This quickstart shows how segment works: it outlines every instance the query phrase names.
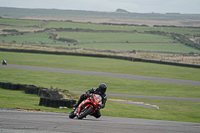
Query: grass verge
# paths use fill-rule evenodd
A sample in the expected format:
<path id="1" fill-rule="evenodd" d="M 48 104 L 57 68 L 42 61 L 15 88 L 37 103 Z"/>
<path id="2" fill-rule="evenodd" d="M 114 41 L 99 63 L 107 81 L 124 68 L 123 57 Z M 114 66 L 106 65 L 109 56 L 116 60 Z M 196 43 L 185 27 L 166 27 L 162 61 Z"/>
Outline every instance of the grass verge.
<path id="1" fill-rule="evenodd" d="M 200 91 L 200 87 L 181 85 L 143 81 L 114 78 L 93 76 L 61 73 L 26 70 L 4 68 L 0 68 L 1 82 L 8 82 L 24 84 L 30 84 L 42 86 L 49 88 L 51 86 L 69 90 L 84 91 L 93 87 L 97 87 L 100 82 L 105 82 L 108 86 L 108 93 L 116 93 L 159 96 L 179 97 L 192 98 L 199 98 Z M 131 62 L 107 59 L 70 56 L 57 56 L 53 55 L 13 53 L 1 52 L 1 54 L 9 58 L 8 62 L 11 61 L 19 65 L 34 65 L 59 68 L 73 68 L 87 70 L 112 71 L 113 68 L 126 72 L 132 72 L 137 73 L 136 70 L 140 70 L 139 74 L 151 74 L 151 73 L 158 75 L 163 72 L 158 70 L 167 71 L 165 77 L 168 73 L 181 76 L 180 75 L 182 71 L 184 77 L 198 77 L 198 69 L 180 67 L 161 65 L 154 64 L 136 63 Z M 153 102 L 161 108 L 158 110 L 130 105 L 109 101 L 107 101 L 106 108 L 101 111 L 103 116 L 125 117 L 132 118 L 138 118 L 162 120 L 176 121 L 195 122 L 200 123 L 200 117 L 198 112 L 200 111 L 199 103 L 195 102 L 165 101 L 161 100 L 143 99 L 119 98 L 126 100 Z M 38 106 L 39 102 L 39 96 L 24 94 L 24 92 L 18 91 L 13 91 L 0 89 L 0 107 L 7 108 L 39 109 L 43 111 L 70 113 L 71 109 L 63 109 L 49 108 L 41 106 Z"/>
<path id="2" fill-rule="evenodd" d="M 0 103 L 0 107 L 5 108 L 23 109 L 36 110 L 52 112 L 57 112 L 70 113 L 68 112 L 72 109 L 63 109 L 53 108 L 49 107 L 39 106 L 40 97 L 36 95 L 30 94 L 25 94 L 25 92 L 23 91 L 17 91 L 1 89 L 0 87 L 0 99 L 1 97 Z"/>
<path id="3" fill-rule="evenodd" d="M 109 101 L 107 101 L 106 106 L 105 108 L 101 110 L 102 115 L 105 116 L 121 117 L 134 118 L 150 119 L 161 120 L 176 121 L 193 122 L 200 123 L 200 113 L 199 115 L 200 108 L 199 103 L 195 102 L 182 102 L 172 101 L 168 102 L 167 100 L 163 100 L 158 102 L 165 102 L 165 104 L 161 103 L 157 104 L 160 108 L 159 110 L 131 105 L 125 104 Z M 10 108 L 36 110 L 52 112 L 69 113 L 73 110 L 68 108 L 66 109 L 53 108 L 49 107 L 39 106 L 39 97 L 36 95 L 26 94 L 22 91 L 14 91 L 10 90 L 0 89 L 0 96 L 1 98 L 0 103 L 0 107 L 6 108 Z M 132 100 L 139 101 L 142 99 L 133 99 L 129 98 L 129 100 L 131 99 Z M 151 101 L 158 101 L 159 100 L 155 100 L 147 99 Z M 120 98 L 123 99 L 128 99 L 126 98 Z M 107 97 L 110 98 L 114 98 L 112 97 Z"/>
<path id="4" fill-rule="evenodd" d="M 71 74 L 64 73 L 48 72 L 29 70 L 14 69 L 4 68 L 0 68 L 1 82 L 8 82 L 24 84 L 37 85 L 49 88 L 50 86 L 57 87 L 60 89 L 63 89 L 77 91 L 84 91 L 92 88 L 93 87 L 98 87 L 99 83 L 103 82 L 107 84 L 108 88 L 107 92 L 110 93 L 118 93 L 127 94 L 142 95 L 161 96 L 172 97 L 195 98 L 199 98 L 200 91 L 200 87 L 196 86 L 180 85 L 176 84 L 162 83 L 157 82 L 145 81 L 127 79 L 113 78 L 107 77 L 91 76 L 87 75 Z"/>
<path id="5" fill-rule="evenodd" d="M 200 81 L 199 74 L 200 76 L 200 72 L 198 68 L 194 68 L 182 67 L 166 65 L 157 64 L 149 63 L 134 62 L 114 59 L 102 58 L 89 57 L 79 56 L 54 55 L 24 53 L 6 52 L 0 52 L 0 56 L 2 61 L 4 59 L 10 64 L 23 65 L 32 66 L 49 67 L 54 68 L 71 69 L 78 70 L 93 71 L 102 72 L 115 73 L 124 74 L 137 75 L 146 76 L 159 77 L 177 79 Z"/>

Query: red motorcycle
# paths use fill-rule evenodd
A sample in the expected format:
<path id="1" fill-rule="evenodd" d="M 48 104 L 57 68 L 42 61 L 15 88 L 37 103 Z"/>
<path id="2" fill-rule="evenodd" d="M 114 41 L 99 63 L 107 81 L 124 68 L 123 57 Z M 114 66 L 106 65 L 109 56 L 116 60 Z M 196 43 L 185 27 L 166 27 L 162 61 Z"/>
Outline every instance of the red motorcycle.
<path id="1" fill-rule="evenodd" d="M 76 109 L 69 114 L 69 118 L 74 119 L 72 118 L 77 117 L 78 119 L 82 119 L 88 115 L 90 115 L 94 113 L 97 109 L 99 109 L 102 103 L 102 97 L 100 95 L 96 94 L 92 94 L 92 95 L 87 97 L 87 99 L 83 100 Z"/>

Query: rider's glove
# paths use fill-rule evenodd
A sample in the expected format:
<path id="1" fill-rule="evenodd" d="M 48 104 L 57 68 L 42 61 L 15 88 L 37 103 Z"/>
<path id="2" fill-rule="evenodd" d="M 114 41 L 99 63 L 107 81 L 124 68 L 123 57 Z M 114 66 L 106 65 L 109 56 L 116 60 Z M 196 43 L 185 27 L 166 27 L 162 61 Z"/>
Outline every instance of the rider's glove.
<path id="1" fill-rule="evenodd" d="M 84 93 L 87 93 L 85 95 L 86 97 L 90 97 L 91 96 L 89 91 L 88 90 Z"/>
<path id="2" fill-rule="evenodd" d="M 89 94 L 85 94 L 85 97 L 91 97 L 91 95 Z"/>

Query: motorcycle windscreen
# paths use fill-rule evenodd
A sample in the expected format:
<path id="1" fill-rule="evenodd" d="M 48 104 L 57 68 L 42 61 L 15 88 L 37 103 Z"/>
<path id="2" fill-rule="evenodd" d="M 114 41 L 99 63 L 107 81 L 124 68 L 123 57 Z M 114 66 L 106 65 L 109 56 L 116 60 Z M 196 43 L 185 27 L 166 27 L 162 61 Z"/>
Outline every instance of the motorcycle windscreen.
<path id="1" fill-rule="evenodd" d="M 96 94 L 93 95 L 97 96 L 95 97 L 99 99 L 99 101 L 102 101 L 102 97 L 100 95 Z"/>

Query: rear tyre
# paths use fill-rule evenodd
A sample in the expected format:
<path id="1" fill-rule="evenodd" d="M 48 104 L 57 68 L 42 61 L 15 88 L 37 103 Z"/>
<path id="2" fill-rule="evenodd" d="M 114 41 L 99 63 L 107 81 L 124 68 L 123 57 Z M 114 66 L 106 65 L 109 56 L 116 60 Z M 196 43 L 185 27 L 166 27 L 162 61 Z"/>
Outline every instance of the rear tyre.
<path id="1" fill-rule="evenodd" d="M 90 105 L 87 109 L 83 110 L 83 113 L 82 110 L 77 118 L 79 119 L 83 119 L 85 117 L 91 112 L 92 108 Z"/>

